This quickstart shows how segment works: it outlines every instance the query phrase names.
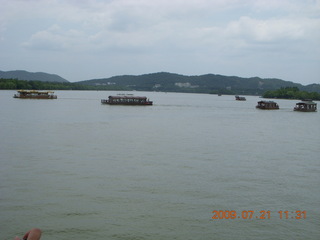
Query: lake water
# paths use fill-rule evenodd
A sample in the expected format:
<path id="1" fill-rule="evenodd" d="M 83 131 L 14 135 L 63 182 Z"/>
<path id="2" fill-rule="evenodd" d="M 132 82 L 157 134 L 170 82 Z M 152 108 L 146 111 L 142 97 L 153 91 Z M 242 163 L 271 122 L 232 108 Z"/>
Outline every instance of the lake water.
<path id="1" fill-rule="evenodd" d="M 247 101 L 235 101 L 233 96 L 222 96 L 203 94 L 164 93 L 150 92 L 133 92 L 138 96 L 146 96 L 155 102 L 153 106 L 112 106 L 99 104 L 101 99 L 121 92 L 91 91 L 56 91 L 58 100 L 32 100 L 11 98 L 16 91 L 0 91 L 0 231 L 1 239 L 8 240 L 35 226 L 43 230 L 43 240 L 91 239 L 124 240 L 148 240 L 265 239 L 320 239 L 320 114 L 293 112 L 296 100 L 277 100 L 281 110 L 266 111 L 254 109 L 259 97 L 246 96 Z M 237 215 L 234 219 L 212 219 L 215 210 L 236 211 Z M 306 218 L 296 219 L 297 211 L 306 211 Z M 269 218 L 260 219 L 262 211 L 269 211 Z M 254 210 L 251 220 L 245 215 Z M 282 220 L 278 211 L 283 211 Z"/>

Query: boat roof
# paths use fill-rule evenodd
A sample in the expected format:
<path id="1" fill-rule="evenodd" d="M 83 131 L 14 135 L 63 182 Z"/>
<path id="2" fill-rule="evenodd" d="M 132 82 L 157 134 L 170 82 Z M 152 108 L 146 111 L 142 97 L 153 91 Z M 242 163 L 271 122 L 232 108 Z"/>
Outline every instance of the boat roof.
<path id="1" fill-rule="evenodd" d="M 18 90 L 19 93 L 55 93 L 52 91 L 45 91 L 31 90 Z"/>
<path id="2" fill-rule="evenodd" d="M 119 96 L 109 96 L 109 98 L 118 99 L 145 99 L 148 97 L 142 96 L 134 96 L 123 95 Z"/>
<path id="3" fill-rule="evenodd" d="M 312 101 L 302 101 L 295 104 L 304 105 L 302 104 L 309 105 L 316 105 L 316 103 Z"/>
<path id="4" fill-rule="evenodd" d="M 258 103 L 263 103 L 261 102 L 268 103 L 277 103 L 273 101 L 267 101 L 261 100 L 263 101 L 259 101 Z"/>

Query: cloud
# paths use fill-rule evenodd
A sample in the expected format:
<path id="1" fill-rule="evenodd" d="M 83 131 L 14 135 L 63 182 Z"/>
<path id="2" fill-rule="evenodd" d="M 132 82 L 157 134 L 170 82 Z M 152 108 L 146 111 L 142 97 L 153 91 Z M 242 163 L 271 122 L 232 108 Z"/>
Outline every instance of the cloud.
<path id="1" fill-rule="evenodd" d="M 300 21 L 284 19 L 275 19 L 261 20 L 255 19 L 248 17 L 241 17 L 238 21 L 234 21 L 228 24 L 226 31 L 226 35 L 247 39 L 247 41 L 260 42 L 275 42 L 280 40 L 284 40 L 288 41 L 301 39 L 305 36 L 304 27 Z"/>
<path id="2" fill-rule="evenodd" d="M 116 1 L 67 1 L 63 3 L 55 0 L 52 9 L 47 11 L 48 19 L 56 15 L 57 19 L 55 26 L 59 26 L 60 31 L 53 31 L 52 26 L 32 34 L 22 45 L 31 48 L 54 50 L 63 50 L 67 48 L 77 50 L 89 50 L 106 49 L 114 47 L 133 48 L 156 47 L 166 44 L 177 47 L 177 49 L 194 45 L 218 44 L 219 39 L 223 45 L 228 43 L 230 38 L 235 38 L 243 41 L 247 44 L 258 43 L 274 43 L 278 41 L 293 41 L 300 40 L 306 37 L 305 29 L 314 29 L 312 21 L 302 19 L 278 18 L 258 19 L 257 17 L 241 16 L 235 19 L 231 16 L 230 20 L 222 24 L 215 20 L 214 16 L 224 9 L 228 15 L 230 8 L 230 2 L 234 8 L 239 7 L 240 1 L 208 1 L 204 0 L 174 1 L 142 1 L 120 0 Z M 280 6 L 290 6 L 288 2 L 282 3 L 278 1 L 253 1 L 252 9 L 274 9 Z"/>
<path id="3" fill-rule="evenodd" d="M 31 49 L 39 50 L 54 51 L 72 51 L 79 50 L 79 44 L 83 45 L 83 39 L 87 39 L 84 33 L 74 29 L 65 30 L 59 25 L 55 24 L 46 30 L 40 31 L 32 35 L 28 41 L 22 43 L 22 46 Z"/>
<path id="4" fill-rule="evenodd" d="M 278 0 L 165 0 L 158 1 L 142 0 L 41 0 L 0 0 L 1 4 L 0 13 L 0 40 L 3 46 L 0 50 L 4 53 L 5 48 L 12 49 L 32 55 L 39 54 L 57 58 L 63 56 L 82 56 L 78 59 L 91 59 L 89 64 L 93 64 L 94 60 L 100 61 L 118 59 L 118 69 L 138 69 L 138 66 L 130 67 L 125 65 L 133 60 L 141 69 L 146 66 L 161 66 L 163 70 L 175 68 L 180 69 L 186 68 L 185 72 L 190 73 L 190 65 L 198 73 L 209 71 L 215 62 L 217 68 L 227 68 L 223 65 L 232 65 L 232 74 L 236 74 L 238 65 L 239 75 L 243 71 L 244 67 L 263 62 L 267 65 L 274 64 L 281 59 L 289 62 L 290 58 L 295 60 L 295 66 L 311 60 L 315 62 L 319 60 L 320 51 L 318 42 L 320 41 L 320 1 Z M 276 53 L 279 59 L 273 59 L 272 53 Z M 243 62 L 246 56 L 248 63 Z M 251 71 L 248 66 L 247 72 Z"/>

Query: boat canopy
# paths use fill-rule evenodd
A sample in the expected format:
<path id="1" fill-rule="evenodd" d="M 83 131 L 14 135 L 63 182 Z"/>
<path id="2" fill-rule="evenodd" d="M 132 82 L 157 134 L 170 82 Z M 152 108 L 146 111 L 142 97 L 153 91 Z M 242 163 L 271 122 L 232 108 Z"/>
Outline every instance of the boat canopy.
<path id="1" fill-rule="evenodd" d="M 310 101 L 303 101 L 301 102 L 295 104 L 297 105 L 318 105 L 314 102 Z"/>
<path id="2" fill-rule="evenodd" d="M 135 96 L 130 96 L 126 95 L 120 96 L 121 95 L 117 96 L 110 96 L 107 98 L 112 99 L 141 99 L 139 100 L 147 99 L 147 97 Z"/>
<path id="3" fill-rule="evenodd" d="M 45 94 L 54 93 L 53 91 L 45 91 L 31 90 L 19 90 L 16 92 L 23 93 L 41 93 Z"/>

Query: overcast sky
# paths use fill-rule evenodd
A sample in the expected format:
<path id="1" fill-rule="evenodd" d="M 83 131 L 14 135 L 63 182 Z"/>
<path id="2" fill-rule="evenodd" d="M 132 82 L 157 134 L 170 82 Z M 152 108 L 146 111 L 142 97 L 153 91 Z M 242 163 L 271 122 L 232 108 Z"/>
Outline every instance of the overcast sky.
<path id="1" fill-rule="evenodd" d="M 303 84 L 320 83 L 320 0 L 0 0 L 0 71 L 25 70 L 32 72 L 44 72 L 57 74 L 71 82 L 129 74 L 137 75 L 162 71 L 187 75 L 200 75 L 210 73 L 230 76 L 272 78 L 278 78 Z"/>

